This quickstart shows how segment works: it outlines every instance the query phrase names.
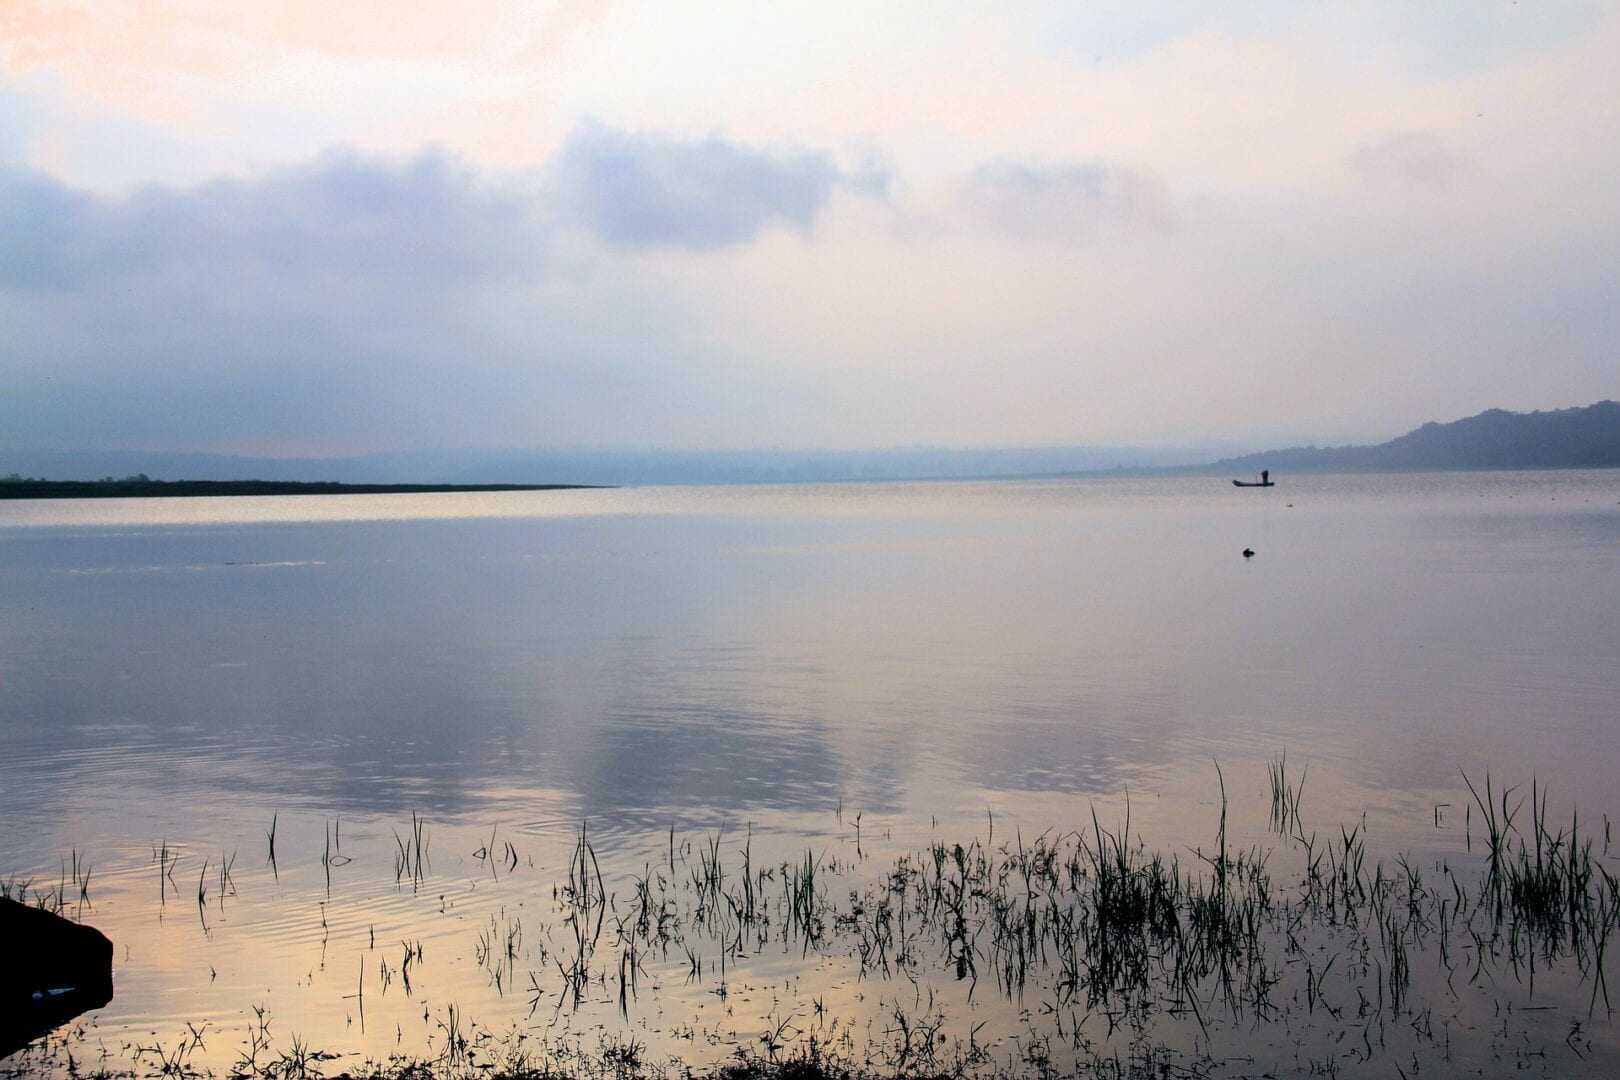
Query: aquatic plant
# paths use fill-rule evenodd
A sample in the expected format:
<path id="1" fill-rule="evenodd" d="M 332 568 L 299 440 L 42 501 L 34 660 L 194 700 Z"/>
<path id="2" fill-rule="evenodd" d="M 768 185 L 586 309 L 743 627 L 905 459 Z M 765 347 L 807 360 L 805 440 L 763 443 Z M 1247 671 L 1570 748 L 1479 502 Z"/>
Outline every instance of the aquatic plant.
<path id="1" fill-rule="evenodd" d="M 818 993 L 772 1001 L 756 1032 L 743 1034 L 711 1075 L 1194 1075 L 1252 1053 L 1258 1034 L 1290 1052 L 1253 1068 L 1313 1071 L 1443 1065 L 1466 1053 L 1506 1063 L 1534 1051 L 1524 1033 L 1560 1021 L 1573 1056 L 1610 1020 L 1607 947 L 1620 925 L 1620 883 L 1605 863 L 1608 826 L 1592 831 L 1577 813 L 1556 824 L 1545 788 L 1533 778 L 1528 792 L 1462 776 L 1470 795 L 1464 845 L 1472 853 L 1460 863 L 1402 852 L 1376 859 L 1362 822 L 1316 831 L 1302 816 L 1303 769 L 1296 780 L 1281 754 L 1270 766 L 1273 846 L 1235 844 L 1229 835 L 1225 773 L 1214 767 L 1220 795 L 1212 842 L 1182 852 L 1154 849 L 1133 832 L 1130 801 L 1114 827 L 1097 812 L 1068 832 L 1006 833 L 989 817 L 984 837 L 940 838 L 887 859 L 840 859 L 825 849 L 762 860 L 754 828 L 655 839 L 639 869 L 609 875 L 588 822 L 579 825 L 543 912 L 523 918 L 503 904 L 474 924 L 473 959 L 498 995 L 526 979 L 530 1020 L 564 1031 L 560 1018 L 602 1006 L 632 1021 L 646 992 L 664 980 L 701 987 L 727 1002 L 734 978 L 764 952 L 809 969 L 846 970 L 874 991 L 863 1018 L 835 1015 Z M 596 1047 L 491 1031 L 448 1002 L 422 1011 L 433 1053 L 367 1066 L 375 1075 L 664 1075 L 690 1066 L 654 1060 L 645 1044 L 611 1033 Z M 296 1042 L 286 1053 L 273 1046 L 267 1014 L 256 1011 L 236 1071 L 245 1076 L 310 1075 L 329 1059 Z M 472 858 L 517 897 L 540 898 L 512 843 L 491 828 Z M 409 833 L 394 831 L 395 883 L 418 891 L 431 880 L 426 823 L 413 813 Z M 402 941 L 403 953 L 372 957 L 380 995 L 397 985 L 408 995 L 425 959 L 420 941 Z M 134 1069 L 192 1068 L 198 1051 L 177 1038 L 136 1048 Z M 1465 994 L 1498 1007 L 1497 1025 L 1463 1045 L 1458 1002 Z M 214 873 L 205 859 L 198 880 L 198 907 L 236 885 L 225 855 Z M 15 877 L 0 882 L 0 892 L 57 903 L 85 867 L 42 893 Z M 153 848 L 161 882 L 170 882 L 179 853 L 165 840 Z M 991 1028 L 976 1007 L 1004 1001 L 1019 1023 Z M 364 1028 L 367 996 L 365 961 L 350 993 Z M 320 861 L 328 882 L 341 838 L 334 824 Z M 1519 985 L 1544 996 L 1533 1008 L 1512 996 Z M 955 983 L 963 993 L 947 1005 L 935 992 Z"/>

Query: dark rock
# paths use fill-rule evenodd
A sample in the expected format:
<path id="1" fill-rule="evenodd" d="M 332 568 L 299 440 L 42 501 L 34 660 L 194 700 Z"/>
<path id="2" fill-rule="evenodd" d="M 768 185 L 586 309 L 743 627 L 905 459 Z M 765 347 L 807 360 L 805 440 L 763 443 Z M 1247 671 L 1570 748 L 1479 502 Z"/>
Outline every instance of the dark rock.
<path id="1" fill-rule="evenodd" d="M 0 1059 L 11 1054 L 81 1013 L 107 1004 L 112 998 L 111 968 L 113 952 L 112 941 L 94 928 L 78 924 L 38 908 L 0 897 L 0 945 L 6 960 L 0 975 Z"/>

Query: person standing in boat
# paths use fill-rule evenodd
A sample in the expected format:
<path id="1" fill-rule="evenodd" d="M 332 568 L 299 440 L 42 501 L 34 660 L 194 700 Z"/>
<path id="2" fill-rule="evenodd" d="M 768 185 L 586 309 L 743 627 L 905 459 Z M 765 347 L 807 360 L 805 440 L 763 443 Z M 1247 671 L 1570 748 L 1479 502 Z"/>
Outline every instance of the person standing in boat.
<path id="1" fill-rule="evenodd" d="M 1262 470 L 1261 479 L 1262 484 L 1269 483 L 1269 470 Z"/>

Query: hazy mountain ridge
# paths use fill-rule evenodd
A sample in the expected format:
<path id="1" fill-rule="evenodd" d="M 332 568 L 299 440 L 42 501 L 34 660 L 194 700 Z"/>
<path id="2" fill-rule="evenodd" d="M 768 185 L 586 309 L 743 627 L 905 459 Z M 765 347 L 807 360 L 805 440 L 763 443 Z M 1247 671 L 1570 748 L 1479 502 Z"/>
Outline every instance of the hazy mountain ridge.
<path id="1" fill-rule="evenodd" d="M 1495 409 L 1449 423 L 1431 422 L 1387 442 L 1370 446 L 1296 447 L 1223 459 L 1210 465 L 1210 470 L 1296 472 L 1425 471 L 1560 468 L 1620 468 L 1620 402 L 1605 399 L 1590 406 L 1524 413 Z"/>
<path id="2" fill-rule="evenodd" d="M 1153 472 L 1250 474 L 1265 468 L 1277 473 L 1620 467 L 1620 402 L 1605 400 L 1589 406 L 1523 413 L 1494 409 L 1450 423 L 1430 422 L 1400 437 L 1375 445 L 1327 447 L 1299 446 L 1214 460 L 1209 448 L 1078 447 L 965 449 L 897 447 L 862 450 L 690 450 L 657 448 L 423 449 L 338 458 L 282 458 L 128 451 L 0 450 L 0 473 L 57 480 L 95 480 L 145 474 L 161 480 L 247 480 L 365 484 L 489 483 L 635 485 L 820 482 L 874 480 L 959 479 Z"/>

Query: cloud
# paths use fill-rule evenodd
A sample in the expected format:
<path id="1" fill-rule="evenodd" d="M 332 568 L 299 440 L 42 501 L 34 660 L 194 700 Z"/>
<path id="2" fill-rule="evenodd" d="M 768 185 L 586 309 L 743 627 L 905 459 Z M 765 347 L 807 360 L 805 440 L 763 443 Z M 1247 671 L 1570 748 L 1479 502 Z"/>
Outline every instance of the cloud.
<path id="1" fill-rule="evenodd" d="M 40 124 L 40 111 L 36 104 L 12 90 L 11 82 L 6 78 L 4 70 L 0 68 L 0 163 L 22 160 L 31 140 L 36 134 Z"/>
<path id="2" fill-rule="evenodd" d="M 70 269 L 78 260 L 71 250 L 80 222 L 94 214 L 97 200 L 34 170 L 0 165 L 0 233 L 6 240 L 0 247 L 0 286 L 19 287 L 62 286 L 77 276 Z"/>
<path id="3" fill-rule="evenodd" d="M 396 159 L 337 149 L 296 167 L 186 187 L 151 186 L 121 198 L 78 189 L 42 171 L 0 164 L 0 363 L 8 391 L 0 397 L 0 438 L 13 443 L 226 446 L 300 452 L 473 439 L 520 444 L 593 441 L 610 423 L 614 437 L 674 438 L 684 413 L 670 404 L 715 397 L 692 303 L 633 257 L 650 246 L 697 252 L 748 244 L 770 226 L 810 229 L 841 175 L 828 154 L 767 152 L 717 138 L 695 142 L 620 133 L 592 122 L 539 169 L 494 176 L 438 149 Z"/>
<path id="4" fill-rule="evenodd" d="M 708 250 L 748 241 L 766 228 L 780 224 L 808 233 L 841 177 L 828 154 L 810 151 L 765 152 L 714 136 L 700 142 L 681 142 L 663 136 L 623 132 L 589 120 L 576 128 L 550 167 L 551 188 L 561 214 L 619 249 L 667 247 Z"/>
<path id="5" fill-rule="evenodd" d="M 1353 168 L 1369 176 L 1394 180 L 1414 187 L 1447 189 L 1456 179 L 1476 168 L 1475 160 L 1464 152 L 1454 149 L 1435 133 L 1418 130 L 1398 133 L 1359 147 L 1350 157 Z"/>
<path id="6" fill-rule="evenodd" d="M 375 281 L 412 277 L 452 286 L 535 277 L 556 231 L 582 232 L 619 251 L 663 247 L 707 251 L 748 242 L 773 224 L 809 231 L 842 176 L 828 154 L 806 151 L 771 153 L 715 137 L 695 142 L 619 131 L 586 121 L 542 170 L 500 178 L 477 172 L 442 150 L 429 149 L 402 160 L 335 149 L 308 163 L 254 178 L 216 180 L 189 188 L 150 186 L 122 199 L 83 192 L 37 170 L 0 164 L 0 287 L 74 289 L 121 277 L 172 272 L 224 275 L 340 276 Z M 851 189 L 868 193 L 882 189 L 864 172 L 847 180 Z"/>
<path id="7" fill-rule="evenodd" d="M 80 288 L 99 281 L 174 271 L 215 275 L 261 271 L 285 275 L 359 275 L 371 278 L 416 277 L 447 281 L 498 278 L 533 270 L 545 244 L 530 197 L 506 185 L 488 183 L 440 152 L 428 151 L 404 161 L 369 158 L 338 150 L 311 164 L 250 180 L 218 180 L 189 189 L 149 188 L 123 199 L 102 198 L 72 189 L 41 172 L 0 166 L 0 227 L 9 240 L 0 251 L 0 284 L 16 288 Z"/>
<path id="8" fill-rule="evenodd" d="M 954 211 L 967 219 L 1021 238 L 1052 237 L 1075 240 L 1089 238 L 1104 221 L 1158 228 L 1171 222 L 1165 185 L 1150 171 L 1110 165 L 1102 162 L 1035 165 L 999 160 L 972 170 L 958 182 L 954 196 Z"/>

